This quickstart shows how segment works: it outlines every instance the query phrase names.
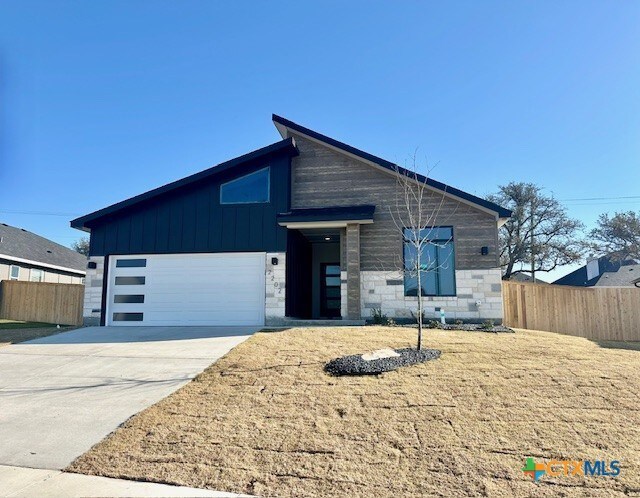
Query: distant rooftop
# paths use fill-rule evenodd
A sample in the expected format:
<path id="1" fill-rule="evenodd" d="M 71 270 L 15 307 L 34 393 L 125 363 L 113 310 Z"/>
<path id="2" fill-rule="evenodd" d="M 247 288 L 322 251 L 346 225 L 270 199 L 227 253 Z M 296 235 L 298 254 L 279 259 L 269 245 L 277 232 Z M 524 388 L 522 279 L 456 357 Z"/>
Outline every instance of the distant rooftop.
<path id="1" fill-rule="evenodd" d="M 26 230 L 8 225 L 0 222 L 0 257 L 16 258 L 46 265 L 58 267 L 84 274 L 86 271 L 87 257 L 73 250 Z"/>
<path id="2" fill-rule="evenodd" d="M 585 265 L 553 282 L 553 284 L 562 285 L 591 287 L 595 286 L 602 287 L 632 287 L 634 280 L 640 278 L 640 264 L 634 260 L 617 261 L 609 256 L 603 256 L 596 259 L 592 259 Z"/>

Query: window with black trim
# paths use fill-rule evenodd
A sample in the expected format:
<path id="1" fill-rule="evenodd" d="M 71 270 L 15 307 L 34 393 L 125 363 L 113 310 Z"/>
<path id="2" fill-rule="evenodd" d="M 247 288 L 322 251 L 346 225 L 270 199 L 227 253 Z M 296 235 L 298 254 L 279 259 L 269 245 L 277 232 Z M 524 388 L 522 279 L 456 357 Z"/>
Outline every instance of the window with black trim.
<path id="1" fill-rule="evenodd" d="M 421 292 L 423 296 L 456 296 L 454 240 L 453 235 L 453 227 L 433 227 L 420 230 L 404 229 L 404 261 L 405 275 L 404 280 L 405 296 L 418 296 L 418 252 L 417 241 L 422 241 L 420 261 L 420 270 Z"/>
<path id="2" fill-rule="evenodd" d="M 116 294 L 114 297 L 114 303 L 144 303 L 145 296 L 142 294 Z"/>
<path id="3" fill-rule="evenodd" d="M 143 276 L 115 276 L 115 285 L 145 285 L 146 278 Z"/>
<path id="4" fill-rule="evenodd" d="M 143 313 L 135 312 L 121 312 L 117 313 L 113 313 L 113 321 L 143 321 Z"/>
<path id="5" fill-rule="evenodd" d="M 220 204 L 227 204 L 262 203 L 267 203 L 270 199 L 269 190 L 270 192 L 270 168 L 267 167 L 220 185 Z"/>
<path id="6" fill-rule="evenodd" d="M 139 259 L 116 259 L 116 267 L 146 267 L 147 260 L 144 257 Z"/>

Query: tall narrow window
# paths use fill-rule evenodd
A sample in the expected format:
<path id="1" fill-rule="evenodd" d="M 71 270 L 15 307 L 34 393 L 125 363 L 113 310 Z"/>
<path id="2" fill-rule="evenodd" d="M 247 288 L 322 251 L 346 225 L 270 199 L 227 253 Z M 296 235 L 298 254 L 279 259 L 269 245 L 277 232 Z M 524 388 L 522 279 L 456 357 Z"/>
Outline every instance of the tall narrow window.
<path id="1" fill-rule="evenodd" d="M 10 275 L 9 279 L 12 280 L 17 280 L 19 279 L 20 271 L 20 267 L 16 265 L 11 265 L 10 268 Z"/>
<path id="2" fill-rule="evenodd" d="M 424 242 L 421 248 L 420 263 L 420 269 L 421 291 L 423 296 L 456 296 L 455 275 L 455 265 L 453 231 L 453 227 L 433 227 L 416 231 L 409 229 L 404 229 L 404 256 L 405 276 L 404 280 L 405 296 L 418 296 L 417 272 L 418 250 L 413 240 L 420 240 Z"/>
<path id="3" fill-rule="evenodd" d="M 269 194 L 270 186 L 270 169 L 267 167 L 223 184 L 220 187 L 220 204 L 264 203 L 269 202 L 270 198 Z"/>

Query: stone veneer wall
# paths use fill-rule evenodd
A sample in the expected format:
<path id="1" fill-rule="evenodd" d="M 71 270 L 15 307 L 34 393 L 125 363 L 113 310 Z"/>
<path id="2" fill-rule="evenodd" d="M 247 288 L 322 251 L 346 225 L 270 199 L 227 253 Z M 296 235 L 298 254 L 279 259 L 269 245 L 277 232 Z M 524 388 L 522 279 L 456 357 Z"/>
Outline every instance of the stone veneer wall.
<path id="1" fill-rule="evenodd" d="M 286 271 L 286 254 L 283 252 L 276 252 L 272 253 L 266 253 L 265 276 L 265 323 L 268 325 L 276 325 L 281 324 L 285 316 L 285 293 Z M 271 261 L 273 257 L 278 258 L 278 265 L 273 265 Z"/>
<path id="2" fill-rule="evenodd" d="M 423 303 L 427 320 L 440 318 L 439 309 L 443 307 L 448 321 L 457 319 L 474 321 L 488 319 L 503 320 L 502 299 L 501 270 L 497 269 L 456 270 L 456 289 L 457 295 L 453 297 L 425 297 Z M 411 318 L 411 310 L 415 314 L 417 307 L 417 297 L 405 297 L 402 272 L 368 271 L 361 271 L 362 318 L 367 319 L 371 318 L 372 309 L 379 308 L 388 316 L 394 318 Z M 480 305 L 475 304 L 480 300 Z"/>
<path id="3" fill-rule="evenodd" d="M 104 256 L 93 256 L 88 258 L 88 262 L 95 262 L 97 266 L 95 269 L 87 268 L 86 272 L 85 283 L 84 303 L 83 310 L 83 321 L 84 325 L 100 325 L 104 269 Z"/>

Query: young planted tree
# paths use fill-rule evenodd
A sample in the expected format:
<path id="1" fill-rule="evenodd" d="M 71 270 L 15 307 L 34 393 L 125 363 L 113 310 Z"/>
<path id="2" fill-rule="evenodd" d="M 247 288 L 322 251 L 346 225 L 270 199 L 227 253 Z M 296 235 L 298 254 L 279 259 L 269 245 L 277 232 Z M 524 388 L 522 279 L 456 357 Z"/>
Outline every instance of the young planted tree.
<path id="1" fill-rule="evenodd" d="M 503 279 L 508 279 L 513 275 L 519 273 L 530 273 L 534 279 L 537 272 L 549 272 L 560 266 L 577 262 L 582 258 L 586 246 L 580 236 L 583 224 L 579 221 L 569 217 L 564 206 L 551 196 L 545 195 L 542 188 L 534 184 L 512 182 L 499 187 L 498 193 L 486 197 L 491 201 L 512 210 L 512 217 L 500 228 L 501 264 L 503 271 Z"/>
<path id="2" fill-rule="evenodd" d="M 600 215 L 597 222 L 597 227 L 590 232 L 591 238 L 593 240 L 592 247 L 598 254 L 606 255 L 616 260 L 621 261 L 629 259 L 640 261 L 640 212 L 629 211 L 627 212 L 617 212 L 611 217 L 606 213 Z"/>
<path id="3" fill-rule="evenodd" d="M 424 321 L 424 298 L 427 293 L 427 280 L 441 269 L 450 267 L 453 263 L 452 235 L 440 228 L 454 211 L 444 213 L 445 194 L 428 185 L 428 168 L 425 175 L 420 174 L 414 157 L 410 168 L 396 167 L 396 189 L 395 202 L 389 206 L 389 211 L 395 227 L 403 242 L 403 255 L 395 260 L 394 270 L 402 272 L 405 282 L 409 282 L 409 295 L 413 295 L 414 290 L 417 298 L 416 316 L 418 327 L 417 349 L 422 350 Z"/>

